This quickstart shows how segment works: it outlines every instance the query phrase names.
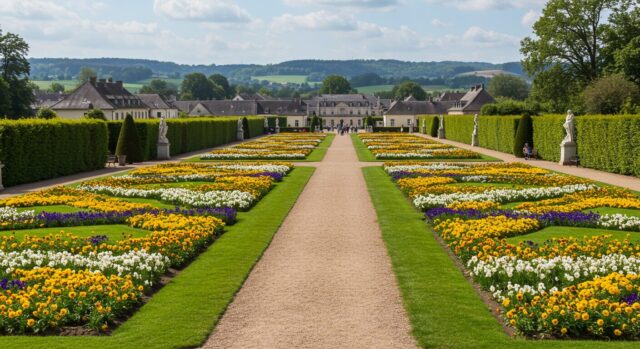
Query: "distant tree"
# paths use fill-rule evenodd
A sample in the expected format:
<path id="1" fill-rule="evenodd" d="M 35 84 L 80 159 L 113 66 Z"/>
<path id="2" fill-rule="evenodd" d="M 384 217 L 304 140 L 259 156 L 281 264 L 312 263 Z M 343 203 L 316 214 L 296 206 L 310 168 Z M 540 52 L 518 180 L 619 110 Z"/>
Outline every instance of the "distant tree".
<path id="1" fill-rule="evenodd" d="M 252 87 L 247 85 L 241 84 L 239 84 L 235 86 L 236 93 L 239 94 L 253 94 L 257 91 Z"/>
<path id="2" fill-rule="evenodd" d="M 529 87 L 525 80 L 516 76 L 508 74 L 500 74 L 492 78 L 487 91 L 494 97 L 505 97 L 517 100 L 524 100 L 528 97 Z"/>
<path id="3" fill-rule="evenodd" d="M 51 119 L 58 118 L 58 115 L 51 109 L 47 107 L 43 107 L 38 110 L 36 114 L 36 118 L 43 119 Z"/>
<path id="4" fill-rule="evenodd" d="M 127 114 L 120 131 L 116 147 L 115 155 L 126 155 L 126 162 L 129 163 L 140 162 L 144 160 L 142 154 L 142 148 L 141 148 L 136 126 L 133 118 L 131 114 Z"/>
<path id="5" fill-rule="evenodd" d="M 381 85 L 386 83 L 386 80 L 375 73 L 365 73 L 357 76 L 353 76 L 350 81 L 351 86 L 355 87 L 359 87 L 377 85 Z"/>
<path id="6" fill-rule="evenodd" d="M 64 84 L 63 86 L 62 84 L 55 82 L 54 82 L 50 85 L 49 90 L 50 91 L 54 93 L 63 93 L 65 90 Z"/>
<path id="7" fill-rule="evenodd" d="M 214 98 L 214 84 L 211 80 L 207 79 L 205 75 L 200 73 L 192 73 L 185 76 L 181 86 L 181 98 L 184 100 L 188 100 L 192 99 L 197 100 L 210 100 Z"/>
<path id="8" fill-rule="evenodd" d="M 34 97 L 32 89 L 29 82 L 30 66 L 27 57 L 29 46 L 20 36 L 10 33 L 4 34 L 0 29 L 0 76 L 9 86 L 9 97 L 10 109 L 4 112 L 10 117 L 21 117 L 31 115 L 31 105 L 34 101 Z"/>
<path id="9" fill-rule="evenodd" d="M 272 92 L 272 91 L 267 88 L 267 87 L 263 87 L 259 89 L 258 93 L 264 96 L 271 96 Z"/>
<path id="10" fill-rule="evenodd" d="M 93 77 L 97 77 L 97 75 L 96 71 L 91 68 L 87 67 L 82 67 L 78 75 L 77 81 L 78 86 L 83 84 Z"/>
<path id="11" fill-rule="evenodd" d="M 581 90 L 577 83 L 573 80 L 570 74 L 559 65 L 555 65 L 536 75 L 534 79 L 528 100 L 537 102 L 542 104 L 547 112 L 556 113 L 563 113 L 570 109 L 577 110 L 572 102 L 579 98 L 579 94 Z"/>
<path id="12" fill-rule="evenodd" d="M 419 101 L 423 101 L 427 99 L 427 94 L 425 90 L 418 84 L 412 81 L 405 81 L 399 85 L 395 86 L 393 90 L 394 98 L 398 100 L 402 100 L 410 96 L 412 96 Z"/>
<path id="13" fill-rule="evenodd" d="M 606 76 L 595 81 L 586 88 L 584 92 L 584 105 L 588 113 L 597 114 L 617 114 L 621 113 L 626 104 L 640 104 L 640 88 L 635 84 L 627 80 L 621 74 L 613 74 L 615 75 Z"/>
<path id="14" fill-rule="evenodd" d="M 621 5 L 614 9 L 611 15 L 608 19 L 608 24 L 606 34 L 606 40 L 605 55 L 609 58 L 607 70 L 611 72 L 616 72 L 624 74 L 628 79 L 640 85 L 640 2 L 636 1 L 622 1 Z"/>
<path id="15" fill-rule="evenodd" d="M 88 111 L 86 115 L 86 118 L 91 119 L 95 119 L 107 121 L 106 116 L 105 118 L 104 112 L 100 109 L 92 109 Z"/>
<path id="16" fill-rule="evenodd" d="M 3 118 L 8 117 L 11 113 L 12 108 L 11 103 L 11 93 L 9 84 L 3 79 L 5 78 L 0 77 L 0 117 Z"/>
<path id="17" fill-rule="evenodd" d="M 325 94 L 347 94 L 351 92 L 351 86 L 347 79 L 342 76 L 336 75 L 329 75 L 323 80 L 321 90 L 320 88 L 320 93 Z"/>
<path id="18" fill-rule="evenodd" d="M 498 98 L 498 101 L 495 103 L 485 104 L 481 109 L 481 115 L 535 115 L 539 114 L 540 110 L 540 105 L 537 103 L 519 101 L 507 98 Z"/>
<path id="19" fill-rule="evenodd" d="M 223 75 L 219 74 L 214 74 L 210 76 L 209 75 L 209 80 L 218 85 L 223 89 L 224 93 L 224 98 L 233 98 L 234 96 L 234 91 L 231 87 L 229 83 L 227 78 Z"/>
<path id="20" fill-rule="evenodd" d="M 140 89 L 140 93 L 147 94 L 157 94 L 164 98 L 169 98 L 173 96 L 177 96 L 177 88 L 175 85 L 171 84 L 164 80 L 158 79 L 154 79 L 150 81 L 149 85 L 145 85 Z"/>
<path id="21" fill-rule="evenodd" d="M 392 99 L 396 96 L 395 95 L 393 91 L 376 91 L 378 92 L 374 92 L 374 95 L 381 98 L 382 99 Z"/>

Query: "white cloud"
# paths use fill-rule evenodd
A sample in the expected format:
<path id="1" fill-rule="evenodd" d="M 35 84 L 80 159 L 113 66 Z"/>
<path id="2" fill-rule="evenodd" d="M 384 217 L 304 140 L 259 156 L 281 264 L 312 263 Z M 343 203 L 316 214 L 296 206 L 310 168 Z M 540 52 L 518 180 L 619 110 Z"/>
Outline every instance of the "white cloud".
<path id="1" fill-rule="evenodd" d="M 449 0 L 444 2 L 441 0 L 425 0 L 429 4 L 442 4 L 451 5 L 461 10 L 470 11 L 500 10 L 516 8 L 529 8 L 533 7 L 538 8 L 543 7 L 547 0 Z"/>
<path id="2" fill-rule="evenodd" d="M 74 18 L 75 14 L 67 9 L 63 6 L 54 3 L 50 1 L 36 0 L 32 1 L 18 0 L 3 0 L 0 9 L 0 14 L 26 20 L 36 20 L 65 19 Z"/>
<path id="3" fill-rule="evenodd" d="M 301 30 L 332 31 L 354 31 L 358 29 L 358 23 L 353 16 L 334 13 L 326 11 L 318 11 L 302 15 L 284 14 L 278 17 L 274 18 L 271 27 L 276 30 L 282 31 Z"/>
<path id="4" fill-rule="evenodd" d="M 448 26 L 448 24 L 436 18 L 431 21 L 431 24 L 432 26 L 440 28 Z"/>
<path id="5" fill-rule="evenodd" d="M 158 27 L 157 23 L 144 23 L 136 21 L 117 22 L 111 21 L 98 21 L 93 27 L 97 32 L 108 33 L 133 34 L 134 35 L 150 35 L 156 33 Z"/>
<path id="6" fill-rule="evenodd" d="M 154 0 L 154 11 L 167 17 L 176 20 L 188 20 L 210 22 L 251 22 L 251 17 L 247 11 L 230 0 L 219 0 L 215 1 L 205 0 Z"/>
<path id="7" fill-rule="evenodd" d="M 527 27 L 530 27 L 540 18 L 541 14 L 540 12 L 534 10 L 530 10 L 523 16 L 522 20 L 522 24 Z"/>
<path id="8" fill-rule="evenodd" d="M 283 0 L 286 5 L 293 6 L 314 6 L 337 7 L 361 8 L 368 9 L 388 9 L 393 8 L 403 3 L 405 0 Z"/>
<path id="9" fill-rule="evenodd" d="M 505 45 L 516 45 L 520 42 L 518 38 L 507 34 L 501 33 L 491 30 L 486 30 L 479 27 L 474 26 L 469 28 L 463 35 L 463 39 L 471 43 L 475 43 L 482 46 L 487 45 L 498 45 L 496 46 Z"/>

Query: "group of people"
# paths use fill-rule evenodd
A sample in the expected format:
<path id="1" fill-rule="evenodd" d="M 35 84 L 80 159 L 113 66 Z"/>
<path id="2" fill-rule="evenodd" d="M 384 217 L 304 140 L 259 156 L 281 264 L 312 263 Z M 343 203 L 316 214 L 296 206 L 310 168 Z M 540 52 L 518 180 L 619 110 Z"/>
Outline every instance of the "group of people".
<path id="1" fill-rule="evenodd" d="M 346 133 L 357 133 L 358 131 L 358 127 L 354 126 L 342 125 L 338 125 L 336 128 L 338 134 L 343 135 Z M 334 130 L 333 129 L 333 127 L 331 127 L 330 131 Z"/>

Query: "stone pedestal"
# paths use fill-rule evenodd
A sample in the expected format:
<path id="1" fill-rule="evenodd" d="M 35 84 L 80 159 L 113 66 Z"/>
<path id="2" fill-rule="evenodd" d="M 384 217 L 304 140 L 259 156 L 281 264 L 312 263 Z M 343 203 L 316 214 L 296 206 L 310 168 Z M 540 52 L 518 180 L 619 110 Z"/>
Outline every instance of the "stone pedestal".
<path id="1" fill-rule="evenodd" d="M 478 136 L 477 134 L 473 134 L 472 137 L 472 141 L 471 145 L 475 147 L 475 146 L 479 146 Z"/>
<path id="2" fill-rule="evenodd" d="M 576 143 L 574 142 L 565 142 L 567 143 L 562 143 L 560 147 L 561 149 L 561 156 L 559 164 L 565 166 L 574 164 L 577 154 L 577 150 Z"/>
<path id="3" fill-rule="evenodd" d="M 428 133 L 426 131 L 426 124 L 427 123 L 423 122 L 422 127 L 422 132 L 420 133 L 424 134 Z"/>
<path id="4" fill-rule="evenodd" d="M 438 128 L 438 138 L 441 139 L 446 139 L 445 133 L 445 129 L 444 128 L 440 128 L 439 130 Z"/>
<path id="5" fill-rule="evenodd" d="M 169 160 L 170 158 L 170 143 L 166 142 L 167 143 L 157 143 L 157 159 L 160 160 Z"/>

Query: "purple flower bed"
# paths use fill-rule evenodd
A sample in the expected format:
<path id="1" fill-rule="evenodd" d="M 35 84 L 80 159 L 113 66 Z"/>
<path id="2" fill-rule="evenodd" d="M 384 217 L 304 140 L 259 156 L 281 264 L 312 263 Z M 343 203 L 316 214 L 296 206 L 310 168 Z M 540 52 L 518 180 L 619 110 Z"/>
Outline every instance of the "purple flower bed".
<path id="1" fill-rule="evenodd" d="M 284 176 L 283 174 L 272 172 L 264 171 L 266 172 L 262 172 L 253 174 L 242 175 L 244 176 L 253 177 L 257 177 L 268 176 L 273 178 L 275 182 L 280 182 Z"/>
<path id="2" fill-rule="evenodd" d="M 539 214 L 529 214 L 506 210 L 496 210 L 485 212 L 473 209 L 461 210 L 439 207 L 425 211 L 425 216 L 428 220 L 432 221 L 437 218 L 455 217 L 465 219 L 479 219 L 491 216 L 505 216 L 512 219 L 523 218 L 529 218 L 538 220 L 544 226 L 549 226 L 553 225 L 566 226 L 595 227 L 601 215 L 592 212 L 586 213 L 578 211 L 572 212 L 559 212 L 555 211 Z"/>

